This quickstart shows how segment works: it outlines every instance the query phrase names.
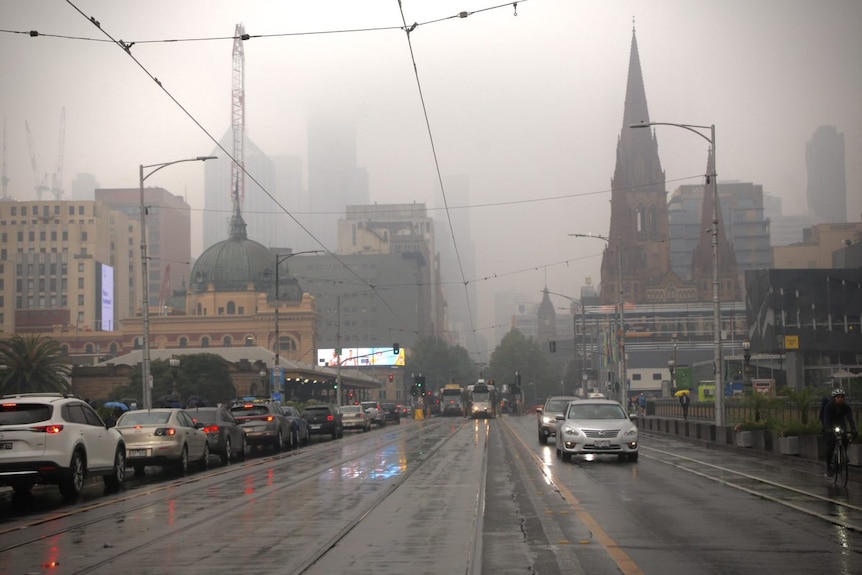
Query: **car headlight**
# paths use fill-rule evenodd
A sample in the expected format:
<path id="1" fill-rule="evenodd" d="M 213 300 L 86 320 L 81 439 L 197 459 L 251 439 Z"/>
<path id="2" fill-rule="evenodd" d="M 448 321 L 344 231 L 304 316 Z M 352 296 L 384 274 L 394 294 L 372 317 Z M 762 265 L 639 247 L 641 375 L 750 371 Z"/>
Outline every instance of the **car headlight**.
<path id="1" fill-rule="evenodd" d="M 562 433 L 567 436 L 579 436 L 580 434 L 579 430 L 575 428 L 567 426 L 566 426 L 564 427 L 563 428 Z"/>
<path id="2" fill-rule="evenodd" d="M 637 435 L 637 429 L 636 427 L 632 427 L 628 429 L 623 433 L 624 438 L 625 437 L 632 437 Z"/>
<path id="3" fill-rule="evenodd" d="M 553 422 L 554 420 L 555 419 L 548 416 L 543 416 L 542 420 L 544 424 L 548 424 Z"/>

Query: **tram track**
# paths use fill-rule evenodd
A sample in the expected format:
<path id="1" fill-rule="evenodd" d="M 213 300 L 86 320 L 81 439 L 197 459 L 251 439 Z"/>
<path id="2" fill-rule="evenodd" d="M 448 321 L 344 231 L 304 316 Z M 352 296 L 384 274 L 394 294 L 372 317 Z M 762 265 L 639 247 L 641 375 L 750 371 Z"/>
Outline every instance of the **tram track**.
<path id="1" fill-rule="evenodd" d="M 199 529 L 224 517 L 240 513 L 253 501 L 296 500 L 313 490 L 313 485 L 323 476 L 337 476 L 341 471 L 407 440 L 420 455 L 411 465 L 387 481 L 385 487 L 362 499 L 362 505 L 356 505 L 353 513 L 341 513 L 339 525 L 314 549 L 305 548 L 302 559 L 282 572 L 303 573 L 357 526 L 393 492 L 428 461 L 454 435 L 440 426 L 426 424 L 420 438 L 407 426 L 397 430 L 388 429 L 372 441 L 365 435 L 314 445 L 290 452 L 254 459 L 111 497 L 98 499 L 91 504 L 61 510 L 29 520 L 25 517 L 14 520 L 0 532 L 0 563 L 11 569 L 24 557 L 44 557 L 45 541 L 56 541 L 85 532 L 112 532 L 111 526 L 134 523 L 131 518 L 157 516 L 166 506 L 195 509 L 180 521 L 161 523 L 158 529 L 143 526 L 131 537 L 119 542 L 105 542 L 99 549 L 71 560 L 63 557 L 64 573 L 80 573 L 103 572 L 106 566 L 133 557 L 141 558 L 143 549 L 156 547 L 191 530 Z M 223 501 L 210 507 L 195 503 L 201 493 L 219 489 L 228 480 L 231 485 L 262 484 L 250 494 L 237 489 L 222 495 Z M 270 484 L 260 479 L 270 477 L 286 466 L 294 470 L 287 481 Z M 346 448 L 359 448 L 346 456 Z M 37 565 L 29 564 L 30 569 L 46 562 L 42 559 Z M 302 470 L 303 461 L 311 462 Z"/>

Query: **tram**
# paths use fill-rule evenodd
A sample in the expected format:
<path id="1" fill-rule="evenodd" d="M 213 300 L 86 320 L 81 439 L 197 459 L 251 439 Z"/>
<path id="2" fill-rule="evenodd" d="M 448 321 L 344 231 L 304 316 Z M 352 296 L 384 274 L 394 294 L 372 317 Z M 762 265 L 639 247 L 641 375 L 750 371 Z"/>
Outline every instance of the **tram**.
<path id="1" fill-rule="evenodd" d="M 484 418 L 495 418 L 497 414 L 497 397 L 496 388 L 492 380 L 487 383 L 481 379 L 476 384 L 467 386 L 467 404 L 468 416 L 473 419 Z"/>
<path id="2" fill-rule="evenodd" d="M 440 414 L 443 416 L 465 416 L 464 401 L 465 391 L 458 384 L 447 384 L 440 392 Z"/>

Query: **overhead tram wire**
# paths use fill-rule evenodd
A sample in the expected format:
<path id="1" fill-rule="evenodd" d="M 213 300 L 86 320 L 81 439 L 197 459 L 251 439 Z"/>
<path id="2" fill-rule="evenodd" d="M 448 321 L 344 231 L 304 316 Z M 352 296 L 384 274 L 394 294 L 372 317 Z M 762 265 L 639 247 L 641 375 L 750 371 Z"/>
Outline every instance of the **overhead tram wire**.
<path id="1" fill-rule="evenodd" d="M 89 17 L 70 0 L 65 0 L 70 6 L 99 29 L 107 37 L 125 52 L 150 79 L 154 81 L 166 96 L 233 162 L 238 163 L 233 156 L 173 95 L 131 52 L 130 45 L 121 40 L 117 40 L 101 27 L 100 22 L 93 17 Z M 384 306 L 406 327 L 410 324 L 375 290 L 373 285 L 368 282 L 325 245 L 271 194 L 267 190 L 255 177 L 246 170 L 245 166 L 240 164 L 241 169 L 249 179 L 259 186 L 260 190 L 270 198 L 279 209 L 291 218 L 297 226 L 301 229 L 341 265 L 345 269 L 362 283 L 375 292 Z"/>

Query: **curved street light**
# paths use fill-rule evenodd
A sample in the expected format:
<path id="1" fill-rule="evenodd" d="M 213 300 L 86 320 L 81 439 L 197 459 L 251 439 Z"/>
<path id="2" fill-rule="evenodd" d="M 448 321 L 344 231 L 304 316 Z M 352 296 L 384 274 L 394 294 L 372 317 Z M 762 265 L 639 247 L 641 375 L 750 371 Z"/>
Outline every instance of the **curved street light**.
<path id="1" fill-rule="evenodd" d="M 712 292 L 714 311 L 713 325 L 714 347 L 714 364 L 713 368 L 715 381 L 715 421 L 716 427 L 723 427 L 725 422 L 724 409 L 724 384 L 722 371 L 720 328 L 720 313 L 718 249 L 718 225 L 719 211 L 716 162 L 716 150 L 715 125 L 698 125 L 662 122 L 644 122 L 630 125 L 629 128 L 646 128 L 652 126 L 672 126 L 687 130 L 701 137 L 710 144 L 712 156 L 712 173 L 706 175 L 707 183 L 711 183 L 713 199 L 713 210 L 711 231 L 712 237 L 713 278 L 712 287 Z M 700 130 L 709 130 L 708 136 Z"/>
<path id="2" fill-rule="evenodd" d="M 624 290 L 623 277 L 622 248 L 619 240 L 595 234 L 581 234 L 575 233 L 567 235 L 574 237 L 591 238 L 601 239 L 611 246 L 616 248 L 618 257 L 619 279 L 619 292 L 618 296 L 619 318 L 619 337 L 618 337 L 620 356 L 620 373 L 618 374 L 620 385 L 620 402 L 625 408 L 628 404 L 627 373 L 625 343 L 624 310 Z"/>
<path id="3" fill-rule="evenodd" d="M 142 361 L 142 400 L 144 409 L 150 409 L 152 405 L 152 387 L 150 371 L 149 320 L 149 296 L 148 273 L 147 238 L 146 227 L 146 210 L 144 194 L 144 181 L 158 171 L 165 167 L 179 163 L 217 159 L 217 156 L 198 156 L 197 157 L 147 165 L 140 164 L 139 169 L 140 216 L 142 288 L 142 318 L 143 322 Z M 150 168 L 154 168 L 146 173 L 144 171 Z"/>

